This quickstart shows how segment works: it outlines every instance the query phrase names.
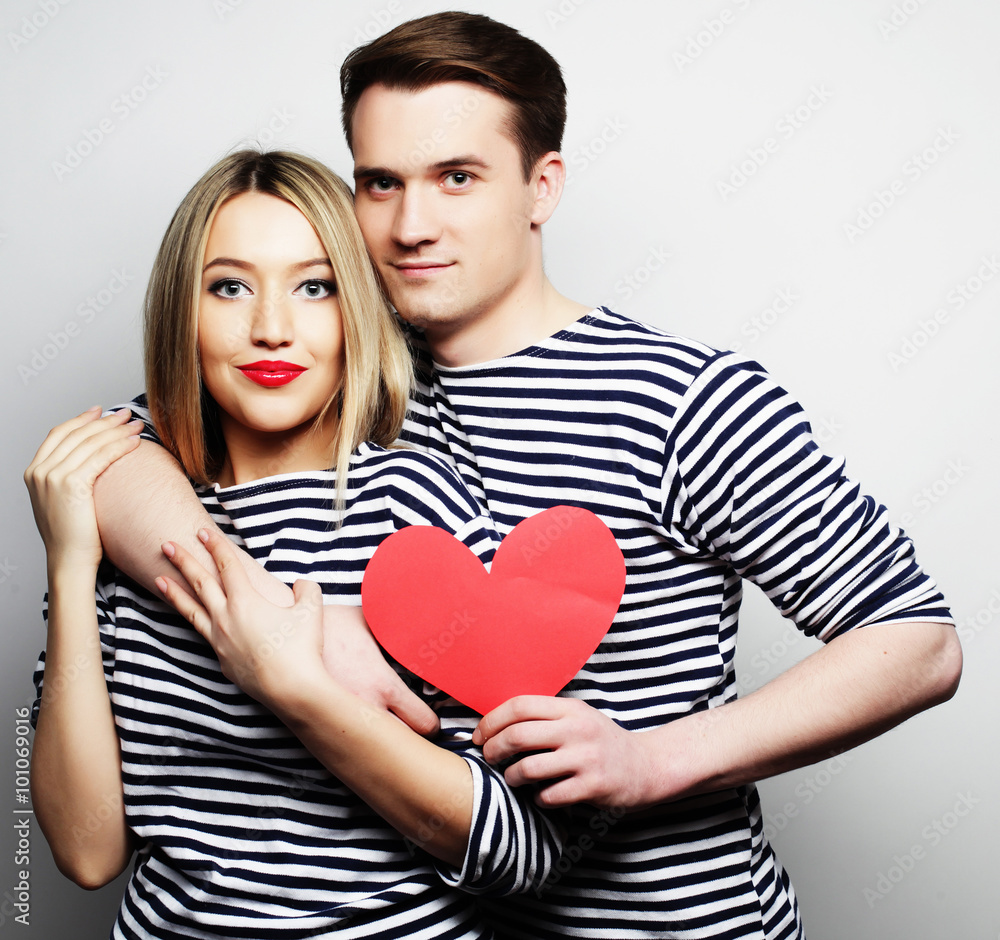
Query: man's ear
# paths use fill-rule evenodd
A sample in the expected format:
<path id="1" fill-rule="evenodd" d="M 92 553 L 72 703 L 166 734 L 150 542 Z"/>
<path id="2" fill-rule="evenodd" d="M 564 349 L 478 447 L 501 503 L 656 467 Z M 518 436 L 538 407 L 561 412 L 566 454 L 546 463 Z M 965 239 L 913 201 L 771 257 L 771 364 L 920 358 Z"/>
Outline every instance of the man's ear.
<path id="1" fill-rule="evenodd" d="M 566 169 L 564 161 L 560 153 L 553 151 L 543 155 L 536 163 L 531 182 L 534 192 L 534 199 L 531 212 L 530 220 L 533 225 L 541 225 L 549 219 L 559 203 L 566 179 Z"/>

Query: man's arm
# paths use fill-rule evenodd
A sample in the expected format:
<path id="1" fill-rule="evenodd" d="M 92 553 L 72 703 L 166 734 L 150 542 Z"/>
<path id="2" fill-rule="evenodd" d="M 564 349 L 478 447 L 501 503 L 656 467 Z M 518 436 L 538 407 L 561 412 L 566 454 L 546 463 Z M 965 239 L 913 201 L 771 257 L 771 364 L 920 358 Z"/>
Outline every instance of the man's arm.
<path id="1" fill-rule="evenodd" d="M 587 704 L 573 699 L 528 696 L 512 699 L 484 717 L 473 738 L 490 762 L 499 762 L 521 752 L 544 751 L 523 757 L 505 772 L 510 785 L 542 784 L 537 800 L 548 807 L 582 802 L 634 809 L 701 793 L 742 785 L 798 768 L 865 742 L 925 709 L 949 699 L 958 687 L 962 666 L 961 647 L 953 626 L 935 623 L 897 622 L 875 624 L 843 634 L 752 694 L 723 706 L 679 718 L 660 728 L 640 733 L 627 731 Z"/>
<path id="2" fill-rule="evenodd" d="M 156 577 L 176 577 L 176 571 L 163 554 L 161 546 L 169 540 L 181 545 L 206 569 L 215 571 L 213 561 L 195 534 L 201 529 L 219 531 L 202 505 L 177 461 L 161 446 L 145 439 L 136 449 L 109 466 L 98 479 L 95 496 L 100 533 L 106 554 L 117 567 L 155 593 Z M 324 608 L 326 667 L 341 684 L 366 702 L 394 714 L 420 734 L 432 734 L 438 729 L 438 718 L 428 706 L 409 690 L 385 659 L 367 627 L 360 608 L 331 604 Z M 293 603 L 292 591 L 239 548 L 236 554 L 254 589 L 271 602 L 288 608 Z"/>
<path id="3" fill-rule="evenodd" d="M 137 449 L 110 466 L 98 479 L 95 490 L 99 529 L 106 554 L 117 567 L 151 591 L 155 591 L 155 578 L 176 573 L 161 551 L 161 545 L 169 539 L 183 546 L 201 563 L 210 568 L 210 557 L 195 535 L 201 527 L 217 532 L 216 526 L 198 498 L 178 462 L 160 445 L 144 439 Z M 245 552 L 237 550 L 241 563 L 256 590 L 280 606 L 292 606 L 292 591 L 271 575 Z"/>

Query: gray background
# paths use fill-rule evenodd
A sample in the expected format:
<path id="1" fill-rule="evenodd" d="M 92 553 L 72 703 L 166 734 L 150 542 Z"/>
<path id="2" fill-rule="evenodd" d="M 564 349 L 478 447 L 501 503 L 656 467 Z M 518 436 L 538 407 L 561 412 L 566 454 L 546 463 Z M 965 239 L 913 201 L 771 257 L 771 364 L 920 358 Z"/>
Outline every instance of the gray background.
<path id="1" fill-rule="evenodd" d="M 562 292 L 722 346 L 739 342 L 802 400 L 827 451 L 848 455 L 849 467 L 916 539 L 922 562 L 941 584 L 961 625 L 967 661 L 963 685 L 954 701 L 849 754 L 841 763 L 808 768 L 762 784 L 769 830 L 797 886 L 811 940 L 999 938 L 996 672 L 1000 661 L 995 475 L 999 280 L 982 260 L 1000 263 L 999 6 L 986 0 L 841 0 L 837 3 L 749 0 L 515 0 L 462 7 L 498 16 L 546 45 L 563 64 L 571 94 L 565 147 L 571 182 L 545 237 L 548 275 Z M 45 563 L 20 476 L 48 428 L 91 404 L 124 401 L 142 388 L 138 310 L 152 258 L 170 215 L 188 187 L 219 156 L 247 140 L 305 150 L 347 175 L 352 167 L 339 130 L 337 72 L 344 52 L 393 24 L 447 5 L 399 0 L 372 3 L 179 0 L 152 2 L 4 0 L 0 8 L 1 264 L 3 289 L 5 444 L 0 459 L 7 501 L 0 536 L 0 604 L 4 613 L 2 808 L 14 814 L 14 712 L 31 701 L 30 673 L 44 636 L 39 613 Z M 0 844 L 3 935 L 49 938 L 106 936 L 122 884 L 88 895 L 58 876 L 38 829 L 31 836 L 31 926 L 12 921 L 14 832 L 8 823 Z M 748 598 L 740 649 L 740 687 L 753 689 L 811 650 L 755 593 Z"/>

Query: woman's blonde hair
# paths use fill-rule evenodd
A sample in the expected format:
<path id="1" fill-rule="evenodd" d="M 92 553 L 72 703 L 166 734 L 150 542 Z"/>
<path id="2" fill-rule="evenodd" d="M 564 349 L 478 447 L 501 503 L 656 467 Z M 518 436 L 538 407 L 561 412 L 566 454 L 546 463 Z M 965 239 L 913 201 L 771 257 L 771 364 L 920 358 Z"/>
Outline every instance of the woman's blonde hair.
<path id="1" fill-rule="evenodd" d="M 292 203 L 314 227 L 334 269 L 344 333 L 345 367 L 339 388 L 334 389 L 317 423 L 334 407 L 339 411 L 338 429 L 330 464 L 337 472 L 337 503 L 342 503 L 350 455 L 365 440 L 386 446 L 394 442 L 401 428 L 413 376 L 407 347 L 383 294 L 355 218 L 352 193 L 342 179 L 320 163 L 305 156 L 282 151 L 265 152 L 245 150 L 224 157 L 195 184 L 176 211 L 161 244 L 146 293 L 144 354 L 148 402 L 154 425 L 165 447 L 177 458 L 192 481 L 213 483 L 226 457 L 217 406 L 202 383 L 198 356 L 197 317 L 205 250 L 215 214 L 228 199 L 249 192 L 269 194 Z"/>

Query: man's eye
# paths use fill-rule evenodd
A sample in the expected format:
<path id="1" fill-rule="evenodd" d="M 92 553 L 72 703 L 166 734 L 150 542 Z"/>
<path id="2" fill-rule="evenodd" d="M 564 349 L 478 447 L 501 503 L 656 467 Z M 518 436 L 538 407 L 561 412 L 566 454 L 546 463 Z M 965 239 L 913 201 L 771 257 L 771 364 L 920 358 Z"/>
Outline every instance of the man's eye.
<path id="1" fill-rule="evenodd" d="M 391 191 L 395 187 L 395 182 L 392 178 L 386 177 L 380 177 L 371 180 L 368 185 L 371 190 L 375 192 L 382 193 Z"/>
<path id="2" fill-rule="evenodd" d="M 312 279 L 305 282 L 296 289 L 310 299 L 325 299 L 336 295 L 336 286 L 333 282 L 323 279 Z"/>
<path id="3" fill-rule="evenodd" d="M 235 298 L 250 293 L 249 287 L 241 281 L 231 278 L 225 278 L 214 283 L 208 288 L 209 292 L 223 298 Z"/>
<path id="4" fill-rule="evenodd" d="M 450 181 L 451 185 L 458 187 L 463 187 L 467 185 L 471 179 L 470 174 L 460 171 L 455 171 L 448 175 L 447 180 Z"/>

